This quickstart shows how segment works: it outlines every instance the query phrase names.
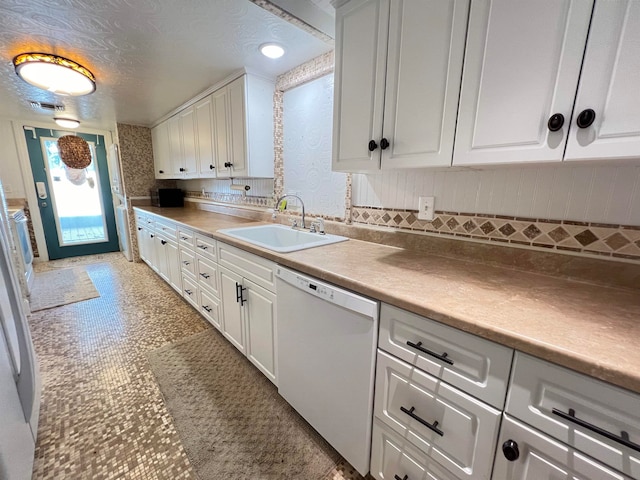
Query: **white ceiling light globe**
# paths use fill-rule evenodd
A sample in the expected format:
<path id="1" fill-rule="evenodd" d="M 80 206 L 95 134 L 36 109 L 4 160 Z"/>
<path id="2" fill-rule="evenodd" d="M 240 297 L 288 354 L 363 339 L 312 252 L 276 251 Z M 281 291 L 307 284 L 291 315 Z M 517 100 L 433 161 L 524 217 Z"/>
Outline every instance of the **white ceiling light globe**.
<path id="1" fill-rule="evenodd" d="M 267 57 L 273 59 L 281 58 L 284 54 L 284 48 L 274 43 L 266 43 L 260 46 L 260 52 Z"/>

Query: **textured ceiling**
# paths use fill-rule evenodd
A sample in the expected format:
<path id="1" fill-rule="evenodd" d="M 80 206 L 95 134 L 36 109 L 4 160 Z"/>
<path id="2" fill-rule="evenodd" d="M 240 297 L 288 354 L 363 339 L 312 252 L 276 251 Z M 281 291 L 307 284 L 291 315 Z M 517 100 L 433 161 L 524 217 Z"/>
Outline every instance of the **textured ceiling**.
<path id="1" fill-rule="evenodd" d="M 116 122 L 148 126 L 187 100 L 241 68 L 246 67 L 273 77 L 330 50 L 331 46 L 247 0 L 0 0 L 0 116 L 45 121 L 53 117 L 52 113 L 32 110 L 27 101 L 33 100 L 64 105 L 67 113 L 78 118 L 86 126 L 109 128 Z M 90 69 L 97 77 L 97 93 L 83 97 L 60 97 L 30 86 L 17 77 L 11 64 L 13 56 L 26 51 L 41 51 L 69 57 Z M 285 46 L 288 54 L 275 61 L 263 57 L 258 51 L 259 44 L 273 40 Z"/>

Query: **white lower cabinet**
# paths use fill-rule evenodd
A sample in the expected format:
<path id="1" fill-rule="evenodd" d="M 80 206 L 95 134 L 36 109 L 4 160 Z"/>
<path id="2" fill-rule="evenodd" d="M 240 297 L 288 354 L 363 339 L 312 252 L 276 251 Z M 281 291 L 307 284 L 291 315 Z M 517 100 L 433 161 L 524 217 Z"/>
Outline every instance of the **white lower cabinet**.
<path id="1" fill-rule="evenodd" d="M 501 451 L 497 452 L 492 479 L 495 480 L 598 480 L 630 480 L 632 479 L 600 463 L 572 448 L 516 420 L 505 414 L 498 444 Z"/>
<path id="2" fill-rule="evenodd" d="M 395 480 L 399 479 L 412 480 L 457 480 L 457 477 L 449 472 L 416 448 L 407 440 L 396 434 L 378 419 L 374 417 L 372 439 L 371 474 L 376 478 L 383 480 Z"/>
<path id="3" fill-rule="evenodd" d="M 374 415 L 402 437 L 408 440 L 416 447 L 460 478 L 477 480 L 490 478 L 496 438 L 498 434 L 501 412 L 428 374 L 379 350 L 377 358 L 375 399 Z"/>
<path id="4" fill-rule="evenodd" d="M 178 245 L 174 240 L 170 240 L 162 235 L 156 234 L 154 238 L 154 244 L 155 256 L 157 264 L 158 272 L 164 280 L 172 286 L 176 291 L 181 292 L 182 287 L 180 261 L 179 256 Z"/>
<path id="5" fill-rule="evenodd" d="M 234 272 L 224 267 L 219 266 L 220 276 L 220 288 L 222 305 L 223 333 L 226 338 L 239 350 L 245 354 L 244 331 L 244 324 L 242 316 L 242 307 L 240 304 L 240 290 L 242 287 L 242 277 Z"/>
<path id="6" fill-rule="evenodd" d="M 248 359 L 265 375 L 273 382 L 276 383 L 276 299 L 276 295 L 250 281 L 245 279 L 244 284 L 246 291 L 242 295 L 247 298 L 245 307 L 246 327 L 246 354 Z"/>
<path id="7" fill-rule="evenodd" d="M 275 264 L 270 261 L 222 243 L 218 243 L 220 297 L 222 305 L 222 331 L 226 338 L 239 350 L 268 378 L 277 386 L 276 337 L 276 325 Z"/>

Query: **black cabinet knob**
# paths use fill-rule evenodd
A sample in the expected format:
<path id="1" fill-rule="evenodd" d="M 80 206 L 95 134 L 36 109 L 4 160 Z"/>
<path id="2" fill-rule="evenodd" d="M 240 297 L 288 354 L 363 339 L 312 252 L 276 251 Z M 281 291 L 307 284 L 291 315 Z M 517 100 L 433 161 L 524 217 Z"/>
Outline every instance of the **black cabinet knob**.
<path id="1" fill-rule="evenodd" d="M 232 167 L 233 163 L 231 162 L 225 162 L 224 165 L 227 169 L 228 168 Z"/>
<path id="2" fill-rule="evenodd" d="M 382 150 L 384 150 L 388 148 L 390 144 L 388 140 L 386 138 L 382 138 L 381 143 L 380 141 L 380 146 Z"/>
<path id="3" fill-rule="evenodd" d="M 556 113 L 551 116 L 548 121 L 548 128 L 551 132 L 555 132 L 559 130 L 563 127 L 565 118 L 564 119 L 564 115 L 560 113 Z"/>
<path id="4" fill-rule="evenodd" d="M 180 172 L 184 172 L 185 170 L 185 169 L 181 167 L 179 170 Z"/>
<path id="5" fill-rule="evenodd" d="M 161 244 L 164 245 L 168 242 L 164 240 L 161 240 Z"/>
<path id="6" fill-rule="evenodd" d="M 163 170 L 159 170 L 160 175 L 161 174 L 164 174 L 164 171 Z"/>
<path id="7" fill-rule="evenodd" d="M 211 170 L 215 169 L 215 166 L 210 164 L 209 169 L 210 167 L 210 171 Z"/>
<path id="8" fill-rule="evenodd" d="M 368 145 L 368 148 L 370 152 L 371 152 L 378 148 L 378 147 L 377 143 L 373 140 L 371 140 Z"/>
<path id="9" fill-rule="evenodd" d="M 503 443 L 502 448 L 503 453 L 505 457 L 508 461 L 516 461 L 519 457 L 519 450 L 518 445 L 514 440 L 509 439 Z"/>
<path id="10" fill-rule="evenodd" d="M 586 128 L 592 125 L 595 120 L 596 114 L 593 109 L 585 109 L 578 115 L 576 123 L 579 128 Z"/>

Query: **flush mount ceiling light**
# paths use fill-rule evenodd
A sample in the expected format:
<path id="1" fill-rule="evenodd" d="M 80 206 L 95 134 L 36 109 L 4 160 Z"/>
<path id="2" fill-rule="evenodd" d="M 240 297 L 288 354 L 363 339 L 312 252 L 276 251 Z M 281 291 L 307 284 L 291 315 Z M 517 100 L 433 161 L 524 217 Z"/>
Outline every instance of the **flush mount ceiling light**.
<path id="1" fill-rule="evenodd" d="M 73 61 L 56 55 L 41 53 L 23 53 L 13 58 L 13 64 L 17 75 L 28 83 L 32 85 L 59 95 L 74 96 L 86 95 L 94 92 L 96 88 L 95 77 L 88 69 Z"/>
<path id="2" fill-rule="evenodd" d="M 60 127 L 73 129 L 79 127 L 80 123 L 78 120 L 66 118 L 56 117 L 54 117 L 54 119 L 55 123 L 59 125 Z"/>
<path id="3" fill-rule="evenodd" d="M 259 48 L 260 52 L 267 57 L 272 59 L 276 59 L 282 57 L 285 51 L 283 47 L 277 44 L 273 43 L 264 43 Z"/>

